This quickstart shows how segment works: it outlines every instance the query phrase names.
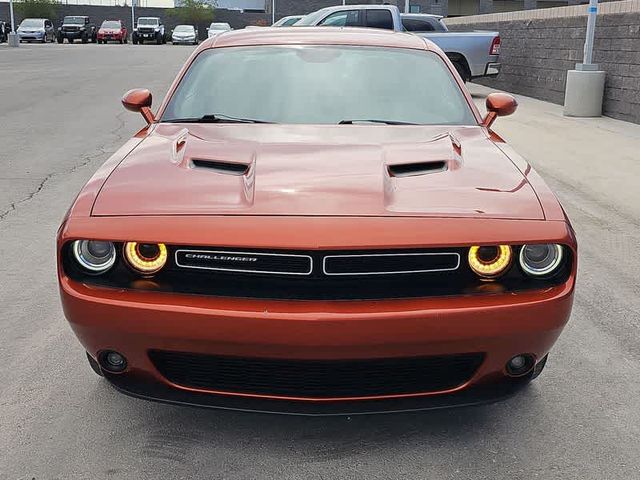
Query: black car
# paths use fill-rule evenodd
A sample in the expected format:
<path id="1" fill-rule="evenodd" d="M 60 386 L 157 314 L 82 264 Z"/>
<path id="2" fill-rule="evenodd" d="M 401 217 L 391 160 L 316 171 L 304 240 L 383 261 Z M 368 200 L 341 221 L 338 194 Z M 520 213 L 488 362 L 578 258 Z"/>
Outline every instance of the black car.
<path id="1" fill-rule="evenodd" d="M 0 43 L 4 43 L 8 40 L 8 36 L 11 31 L 11 24 L 10 22 L 0 21 Z"/>
<path id="2" fill-rule="evenodd" d="M 97 40 L 97 29 L 94 23 L 91 22 L 89 16 L 64 16 L 62 27 L 58 27 L 57 38 L 58 43 L 63 43 L 65 38 L 69 43 L 73 43 L 76 39 L 80 39 L 82 43 L 86 43 L 90 41 L 95 44 Z"/>

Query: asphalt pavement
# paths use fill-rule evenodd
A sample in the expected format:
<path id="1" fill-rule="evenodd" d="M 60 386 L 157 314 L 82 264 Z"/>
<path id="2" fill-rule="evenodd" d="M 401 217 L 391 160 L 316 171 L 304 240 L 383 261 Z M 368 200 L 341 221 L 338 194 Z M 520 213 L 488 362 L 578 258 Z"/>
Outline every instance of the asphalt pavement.
<path id="1" fill-rule="evenodd" d="M 81 347 L 62 316 L 55 275 L 55 235 L 59 222 L 82 185 L 123 141 L 144 125 L 140 115 L 122 110 L 119 97 L 131 87 L 150 87 L 158 104 L 192 47 L 66 44 L 62 45 L 24 45 L 16 50 L 0 45 L 0 426 L 0 479 L 19 479 L 352 479 L 626 479 L 640 479 L 640 254 L 640 126 L 605 118 L 584 120 L 563 118 L 560 107 L 519 96 L 520 109 L 514 116 L 498 120 L 495 127 L 542 174 L 561 199 L 576 228 L 580 250 L 579 278 L 572 320 L 552 352 L 545 373 L 527 389 L 504 403 L 444 411 L 345 418 L 304 418 L 183 408 L 147 402 L 120 395 L 90 370 Z M 489 89 L 470 85 L 477 102 L 482 103 Z"/>

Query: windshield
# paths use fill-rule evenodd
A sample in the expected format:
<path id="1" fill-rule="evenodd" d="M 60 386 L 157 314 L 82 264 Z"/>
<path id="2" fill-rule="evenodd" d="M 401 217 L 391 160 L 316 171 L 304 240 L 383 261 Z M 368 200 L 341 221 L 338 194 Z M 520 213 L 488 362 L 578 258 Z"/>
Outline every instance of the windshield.
<path id="1" fill-rule="evenodd" d="M 327 9 L 322 9 L 305 16 L 295 23 L 295 26 L 314 26 L 328 14 L 329 10 Z"/>
<path id="2" fill-rule="evenodd" d="M 77 16 L 68 16 L 64 17 L 63 22 L 65 24 L 77 24 L 84 25 L 85 21 L 85 17 Z"/>
<path id="3" fill-rule="evenodd" d="M 189 25 L 179 25 L 175 27 L 174 32 L 192 33 L 195 31 L 193 26 Z"/>
<path id="4" fill-rule="evenodd" d="M 120 29 L 122 24 L 118 21 L 104 21 L 101 26 L 101 28 L 108 29 Z"/>
<path id="5" fill-rule="evenodd" d="M 39 19 L 26 19 L 21 22 L 20 27 L 34 28 L 38 28 L 43 26 L 43 20 Z"/>
<path id="6" fill-rule="evenodd" d="M 309 124 L 336 124 L 340 122 L 372 120 L 418 124 L 469 125 L 477 124 L 470 108 L 447 66 L 435 53 L 419 50 L 393 48 L 338 46 L 264 46 L 224 48 L 203 51 L 194 61 L 172 97 L 162 117 L 163 121 L 185 118 L 197 118 L 213 114 L 278 123 Z"/>
<path id="7" fill-rule="evenodd" d="M 138 21 L 138 25 L 158 25 L 158 19 L 154 18 L 139 18 Z"/>
<path id="8" fill-rule="evenodd" d="M 210 26 L 210 30 L 222 30 L 227 31 L 225 30 L 230 30 L 231 26 L 227 23 L 212 23 Z"/>

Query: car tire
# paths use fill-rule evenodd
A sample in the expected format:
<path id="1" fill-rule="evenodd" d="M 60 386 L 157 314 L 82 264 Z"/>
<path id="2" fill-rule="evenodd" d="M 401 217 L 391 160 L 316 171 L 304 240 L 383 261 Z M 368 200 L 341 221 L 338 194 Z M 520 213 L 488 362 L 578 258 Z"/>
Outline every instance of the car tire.
<path id="1" fill-rule="evenodd" d="M 119 44 L 123 44 L 124 43 L 123 39 L 120 39 L 119 42 Z"/>
<path id="2" fill-rule="evenodd" d="M 126 36 L 125 36 L 123 40 L 124 44 L 127 44 L 128 42 L 128 40 Z"/>
<path id="3" fill-rule="evenodd" d="M 156 43 L 157 45 L 161 45 L 162 43 L 162 36 L 159 34 L 157 34 L 156 37 Z"/>
<path id="4" fill-rule="evenodd" d="M 88 43 L 89 39 L 87 35 L 83 35 L 81 38 L 81 43 L 86 44 Z"/>
<path id="5" fill-rule="evenodd" d="M 64 38 L 62 36 L 58 36 L 57 38 L 57 42 L 58 44 L 62 44 L 64 42 Z"/>
<path id="6" fill-rule="evenodd" d="M 103 377 L 104 375 L 97 361 L 87 352 L 86 353 L 86 354 L 89 364 L 91 368 L 94 372 L 95 373 L 100 376 Z"/>

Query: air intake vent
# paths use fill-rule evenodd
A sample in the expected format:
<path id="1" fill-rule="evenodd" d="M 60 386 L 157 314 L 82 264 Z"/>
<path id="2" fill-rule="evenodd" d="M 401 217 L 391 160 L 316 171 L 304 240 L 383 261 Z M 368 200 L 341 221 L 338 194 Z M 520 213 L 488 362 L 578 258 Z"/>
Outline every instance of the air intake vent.
<path id="1" fill-rule="evenodd" d="M 442 172 L 447 170 L 447 163 L 444 161 L 434 161 L 430 162 L 426 162 L 402 164 L 391 165 L 387 165 L 389 174 L 394 177 L 405 177 L 423 175 L 433 173 Z"/>
<path id="2" fill-rule="evenodd" d="M 240 176 L 244 175 L 248 172 L 249 168 L 248 164 L 221 161 L 197 159 L 193 159 L 192 162 L 193 166 L 197 168 L 205 168 L 221 174 Z"/>

